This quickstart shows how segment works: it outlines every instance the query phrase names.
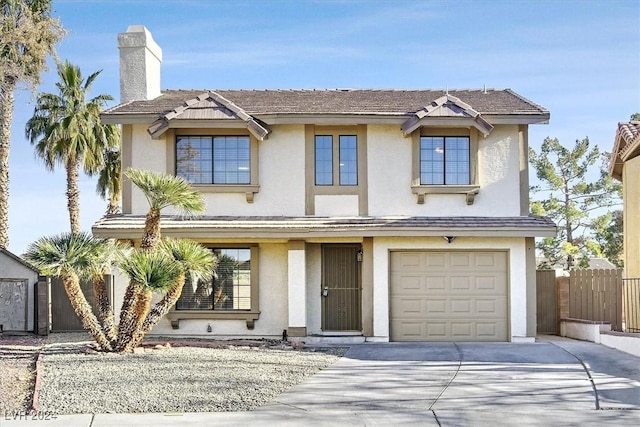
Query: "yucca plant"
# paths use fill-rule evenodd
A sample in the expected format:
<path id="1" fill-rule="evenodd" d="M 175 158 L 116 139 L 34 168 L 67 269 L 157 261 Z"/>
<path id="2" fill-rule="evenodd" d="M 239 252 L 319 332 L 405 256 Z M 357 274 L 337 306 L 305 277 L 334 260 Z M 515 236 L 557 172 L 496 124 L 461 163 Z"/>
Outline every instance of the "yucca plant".
<path id="1" fill-rule="evenodd" d="M 119 267 L 123 274 L 127 276 L 130 282 L 125 293 L 118 330 L 118 341 L 115 349 L 120 352 L 131 351 L 135 345 L 134 338 L 140 329 L 150 310 L 151 299 L 154 291 L 165 291 L 171 287 L 182 273 L 182 269 L 179 263 L 169 256 L 167 252 L 162 250 L 145 250 L 137 249 L 132 251 L 119 261 Z"/>
<path id="2" fill-rule="evenodd" d="M 172 259 L 175 261 L 180 268 L 180 272 L 173 284 L 167 289 L 162 299 L 150 310 L 140 328 L 136 331 L 135 336 L 132 342 L 133 347 L 137 346 L 148 332 L 162 319 L 175 304 L 180 296 L 188 274 L 192 280 L 207 280 L 211 278 L 216 264 L 216 260 L 211 251 L 194 241 L 185 239 L 162 239 L 157 249 L 163 251 Z"/>
<path id="3" fill-rule="evenodd" d="M 190 183 L 181 177 L 165 174 L 159 174 L 144 170 L 130 168 L 125 173 L 126 177 L 130 179 L 132 183 L 142 191 L 149 204 L 149 210 L 146 216 L 144 232 L 142 238 L 140 248 L 144 250 L 154 249 L 160 240 L 160 214 L 162 209 L 172 207 L 183 215 L 190 215 L 202 213 L 205 209 L 205 204 L 201 193 L 193 189 Z"/>
<path id="4" fill-rule="evenodd" d="M 43 237 L 30 245 L 23 257 L 39 269 L 42 274 L 60 277 L 70 302 L 81 321 L 83 326 L 103 350 L 108 351 L 113 350 L 112 344 L 105 334 L 103 329 L 80 287 L 80 278 L 86 278 L 106 263 L 111 251 L 108 241 L 95 238 L 87 233 L 64 233 L 48 237 Z"/>

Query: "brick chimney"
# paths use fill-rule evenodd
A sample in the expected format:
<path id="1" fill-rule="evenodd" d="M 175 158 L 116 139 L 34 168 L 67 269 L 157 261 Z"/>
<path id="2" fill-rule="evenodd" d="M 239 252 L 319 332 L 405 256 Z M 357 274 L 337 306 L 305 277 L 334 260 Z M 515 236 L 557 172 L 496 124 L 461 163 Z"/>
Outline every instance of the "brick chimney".
<path id="1" fill-rule="evenodd" d="M 150 32 L 143 25 L 132 25 L 127 28 L 127 32 L 118 34 L 118 44 L 120 52 L 120 102 L 123 103 L 134 100 L 147 100 L 156 98 L 161 94 L 160 75 L 160 68 L 162 60 L 162 50 L 154 40 Z"/>

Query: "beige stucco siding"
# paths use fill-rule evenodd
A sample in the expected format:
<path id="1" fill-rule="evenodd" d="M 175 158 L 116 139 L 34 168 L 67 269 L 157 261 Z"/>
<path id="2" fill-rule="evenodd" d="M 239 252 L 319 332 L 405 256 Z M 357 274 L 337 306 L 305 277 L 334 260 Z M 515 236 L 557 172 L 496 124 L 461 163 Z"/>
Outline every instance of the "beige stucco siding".
<path id="1" fill-rule="evenodd" d="M 273 132 L 267 140 L 258 142 L 259 191 L 255 194 L 253 203 L 248 203 L 244 192 L 232 193 L 215 193 L 204 190 L 203 193 L 206 205 L 206 215 L 275 215 L 292 216 L 305 215 L 304 136 L 304 125 L 282 125 L 273 127 Z M 133 143 L 131 161 L 134 167 L 164 173 L 174 173 L 174 164 L 175 137 L 173 132 L 168 132 L 165 139 L 152 140 L 147 131 L 147 125 L 134 125 L 132 136 Z M 140 191 L 134 188 L 131 205 L 133 214 L 146 214 L 148 206 Z M 170 214 L 172 209 L 166 209 L 164 213 Z"/>
<path id="2" fill-rule="evenodd" d="M 288 247 L 286 243 L 264 243 L 259 245 L 259 300 L 260 318 L 255 321 L 254 330 L 248 330 L 245 320 L 183 319 L 179 321 L 179 329 L 173 329 L 166 317 L 151 331 L 150 335 L 166 335 L 217 337 L 279 337 L 287 326 L 288 319 L 287 282 L 287 265 Z M 115 299 L 116 318 L 119 318 L 119 312 L 127 283 L 126 279 L 117 273 L 115 284 Z M 213 332 L 207 332 L 207 327 L 210 323 Z M 153 302 L 159 300 L 158 295 Z"/>
<path id="3" fill-rule="evenodd" d="M 368 129 L 369 189 L 369 215 L 460 216 L 520 216 L 520 184 L 519 130 L 517 126 L 497 126 L 487 138 L 479 137 L 478 156 L 478 177 L 480 189 L 473 205 L 467 205 L 463 194 L 427 194 L 424 204 L 417 204 L 416 196 L 411 192 L 412 170 L 412 138 L 404 138 L 399 130 L 394 126 L 370 125 Z"/>
<path id="4" fill-rule="evenodd" d="M 625 276 L 628 278 L 640 278 L 640 222 L 636 219 L 640 217 L 640 187 L 638 184 L 638 177 L 640 177 L 640 157 L 636 157 L 625 162 L 623 168 L 623 175 L 624 223 L 624 246 L 625 250 L 624 259 Z"/>

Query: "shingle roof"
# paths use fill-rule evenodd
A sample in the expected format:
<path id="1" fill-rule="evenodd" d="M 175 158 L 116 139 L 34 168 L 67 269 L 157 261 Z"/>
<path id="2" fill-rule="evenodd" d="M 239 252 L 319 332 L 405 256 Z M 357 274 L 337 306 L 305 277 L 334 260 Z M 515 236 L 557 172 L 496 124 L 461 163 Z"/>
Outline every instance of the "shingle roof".
<path id="1" fill-rule="evenodd" d="M 163 234 L 187 234 L 194 231 L 201 237 L 231 236 L 236 237 L 289 237 L 293 236 L 301 238 L 316 236 L 327 236 L 333 233 L 350 233 L 354 236 L 372 236 L 395 235 L 402 231 L 410 231 L 414 236 L 441 235 L 462 236 L 480 236 L 489 231 L 498 232 L 505 236 L 532 237 L 539 236 L 555 236 L 556 226 L 549 218 L 537 216 L 507 217 L 419 217 L 397 216 L 373 217 L 237 217 L 205 216 L 193 218 L 185 218 L 173 216 L 162 216 L 161 221 Z M 145 218 L 141 215 L 116 215 L 104 217 L 96 222 L 93 227 L 94 234 L 101 236 L 123 237 L 131 233 L 139 233 L 143 230 Z"/>
<path id="2" fill-rule="evenodd" d="M 446 94 L 454 95 L 481 114 L 496 115 L 549 115 L 548 111 L 542 107 L 517 94 L 510 89 L 466 90 L 393 90 L 371 89 L 346 89 L 324 90 L 164 90 L 161 96 L 152 100 L 134 101 L 119 105 L 106 111 L 104 115 L 139 114 L 166 114 L 188 100 L 195 98 L 205 92 L 214 92 L 227 99 L 251 115 L 290 114 L 363 114 L 410 115 L 423 108 L 431 102 Z"/>

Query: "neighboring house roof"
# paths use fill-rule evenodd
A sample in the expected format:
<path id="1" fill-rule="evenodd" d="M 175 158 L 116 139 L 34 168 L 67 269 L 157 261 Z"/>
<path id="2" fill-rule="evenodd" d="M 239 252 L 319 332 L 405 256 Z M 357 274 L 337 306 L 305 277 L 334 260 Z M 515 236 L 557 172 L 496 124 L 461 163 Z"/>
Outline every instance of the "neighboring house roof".
<path id="1" fill-rule="evenodd" d="M 5 255 L 9 258 L 36 272 L 39 273 L 38 269 L 21 258 L 20 257 L 5 249 L 0 249 L 0 253 Z"/>
<path id="2" fill-rule="evenodd" d="M 323 237 L 337 235 L 388 236 L 410 235 L 411 236 L 484 236 L 488 235 L 522 237 L 544 237 L 556 235 L 556 226 L 549 218 L 536 216 L 516 217 L 415 217 L 401 216 L 367 217 L 219 217 L 206 216 L 193 218 L 187 218 L 172 216 L 163 216 L 161 220 L 163 234 L 179 233 L 184 236 L 192 233 L 197 237 L 254 238 L 282 237 L 293 238 Z M 118 238 L 129 238 L 133 235 L 140 235 L 144 227 L 145 217 L 141 215 L 115 215 L 101 218 L 93 225 L 93 233 L 98 236 L 103 235 Z"/>
<path id="3" fill-rule="evenodd" d="M 272 116 L 337 115 L 360 115 L 393 116 L 405 119 L 419 112 L 444 96 L 449 96 L 458 101 L 463 110 L 473 111 L 472 116 L 479 114 L 496 118 L 500 116 L 517 116 L 532 123 L 543 123 L 548 121 L 549 113 L 546 109 L 519 95 L 510 89 L 458 90 L 394 90 L 372 89 L 344 89 L 324 90 L 164 90 L 161 96 L 151 100 L 130 101 L 105 111 L 102 116 L 106 123 L 140 123 L 141 116 L 163 116 L 182 108 L 187 101 L 195 99 L 207 93 L 212 94 L 212 99 L 221 98 L 228 102 L 242 112 L 269 123 Z M 219 111 L 222 103 L 215 103 L 211 107 Z M 231 116 L 238 113 L 229 107 L 232 112 Z M 225 111 L 223 115 L 231 115 Z"/>
<path id="4" fill-rule="evenodd" d="M 640 121 L 631 121 L 629 122 L 620 122 L 618 125 L 609 167 L 609 173 L 614 179 L 622 180 L 622 166 L 625 161 L 640 155 Z"/>

